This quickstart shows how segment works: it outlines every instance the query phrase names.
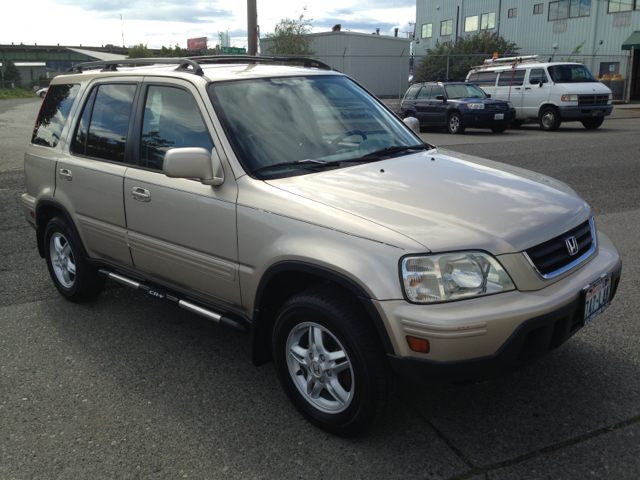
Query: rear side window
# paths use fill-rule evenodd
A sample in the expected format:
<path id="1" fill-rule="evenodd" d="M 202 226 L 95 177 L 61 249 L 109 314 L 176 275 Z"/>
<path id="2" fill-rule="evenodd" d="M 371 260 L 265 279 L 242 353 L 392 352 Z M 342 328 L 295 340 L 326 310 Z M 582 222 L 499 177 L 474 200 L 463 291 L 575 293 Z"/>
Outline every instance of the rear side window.
<path id="1" fill-rule="evenodd" d="M 497 74 L 496 72 L 481 72 L 473 83 L 479 86 L 491 87 L 495 85 Z"/>
<path id="2" fill-rule="evenodd" d="M 213 144 L 207 130 L 199 108 L 193 96 L 188 92 L 179 88 L 160 86 L 149 86 L 146 99 L 142 132 L 139 165 L 143 167 L 162 170 L 163 162 L 165 153 L 172 148 L 193 147 L 200 147 L 212 152 Z"/>
<path id="3" fill-rule="evenodd" d="M 415 85 L 411 87 L 410 87 L 408 91 L 406 93 L 404 99 L 406 100 L 410 100 L 414 99 L 416 94 L 420 87 L 421 86 Z"/>
<path id="4" fill-rule="evenodd" d="M 39 115 L 34 128 L 32 139 L 32 143 L 39 145 L 50 147 L 56 147 L 74 101 L 80 88 L 79 85 L 66 84 L 64 85 L 53 85 L 49 87 L 46 97 L 42 104 Z"/>
<path id="5" fill-rule="evenodd" d="M 93 90 L 86 104 L 76 132 L 73 148 L 73 152 L 90 157 L 117 162 L 124 162 L 125 147 L 129 123 L 136 86 L 132 84 L 106 84 L 98 87 Z"/>
<path id="6" fill-rule="evenodd" d="M 501 73 L 498 82 L 498 86 L 523 86 L 526 70 L 516 70 L 514 71 L 505 71 Z"/>
<path id="7" fill-rule="evenodd" d="M 424 86 L 420 91 L 417 98 L 420 99 L 428 99 L 432 88 L 431 86 Z"/>

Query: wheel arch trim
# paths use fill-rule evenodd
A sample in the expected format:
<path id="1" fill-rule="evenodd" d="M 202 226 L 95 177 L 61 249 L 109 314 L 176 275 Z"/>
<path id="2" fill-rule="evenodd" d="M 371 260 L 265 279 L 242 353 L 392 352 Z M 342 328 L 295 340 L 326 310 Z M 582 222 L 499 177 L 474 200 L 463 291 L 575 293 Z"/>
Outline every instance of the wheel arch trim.
<path id="1" fill-rule="evenodd" d="M 87 259 L 88 256 L 78 231 L 72 218 L 66 208 L 56 201 L 49 199 L 42 199 L 36 204 L 35 211 L 35 215 L 36 233 L 38 250 L 41 257 L 45 258 L 44 249 L 44 237 L 46 224 L 43 223 L 45 219 L 42 213 L 43 209 L 48 208 L 56 210 L 60 215 L 66 221 L 73 232 L 79 240 L 82 255 Z"/>

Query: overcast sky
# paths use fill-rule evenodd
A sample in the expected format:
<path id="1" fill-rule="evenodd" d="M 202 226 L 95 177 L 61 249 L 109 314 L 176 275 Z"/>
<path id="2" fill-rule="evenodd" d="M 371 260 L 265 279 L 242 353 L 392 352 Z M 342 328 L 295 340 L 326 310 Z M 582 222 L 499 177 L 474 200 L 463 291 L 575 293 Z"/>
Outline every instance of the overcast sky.
<path id="1" fill-rule="evenodd" d="M 218 32 L 228 30 L 234 46 L 246 47 L 246 0 L 233 0 L 209 2 L 191 2 L 180 0 L 21 0 L 4 4 L 0 33 L 0 43 L 48 44 L 98 46 L 107 44 L 122 45 L 122 27 L 126 46 L 142 43 L 155 48 L 178 44 L 185 49 L 187 38 L 208 37 L 209 48 L 218 42 Z M 298 17 L 307 5 L 306 18 L 313 19 L 314 32 L 326 31 L 339 22 L 344 30 L 370 33 L 380 27 L 382 35 L 393 35 L 393 27 L 399 27 L 401 36 L 410 29 L 409 22 L 415 22 L 415 0 L 319 0 L 280 2 L 276 0 L 257 0 L 259 25 L 262 36 L 273 31 L 277 22 L 286 17 Z M 124 17 L 121 25 L 120 14 Z"/>

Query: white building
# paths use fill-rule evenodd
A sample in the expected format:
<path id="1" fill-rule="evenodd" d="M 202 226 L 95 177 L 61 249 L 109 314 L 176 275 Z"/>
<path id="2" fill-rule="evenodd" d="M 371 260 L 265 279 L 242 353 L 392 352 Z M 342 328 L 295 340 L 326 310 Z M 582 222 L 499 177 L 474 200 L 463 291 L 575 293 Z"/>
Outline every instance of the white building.
<path id="1" fill-rule="evenodd" d="M 312 57 L 351 77 L 377 96 L 396 96 L 403 95 L 408 86 L 409 65 L 411 40 L 406 38 L 341 31 L 333 31 L 307 35 L 312 39 L 310 49 L 316 53 Z M 261 55 L 270 55 L 269 48 L 272 42 L 267 38 L 261 38 Z"/>
<path id="2" fill-rule="evenodd" d="M 456 37 L 484 31 L 499 33 L 517 45 L 523 55 L 538 54 L 547 59 L 553 56 L 554 60 L 567 59 L 575 48 L 582 44 L 579 56 L 572 55 L 581 61 L 595 74 L 621 74 L 625 78 L 630 77 L 632 97 L 640 99 L 640 0 L 433 0 L 417 0 L 416 25 L 414 51 L 415 56 L 425 55 L 426 51 L 438 42 L 455 41 Z M 635 47 L 634 56 L 630 55 L 631 47 Z"/>

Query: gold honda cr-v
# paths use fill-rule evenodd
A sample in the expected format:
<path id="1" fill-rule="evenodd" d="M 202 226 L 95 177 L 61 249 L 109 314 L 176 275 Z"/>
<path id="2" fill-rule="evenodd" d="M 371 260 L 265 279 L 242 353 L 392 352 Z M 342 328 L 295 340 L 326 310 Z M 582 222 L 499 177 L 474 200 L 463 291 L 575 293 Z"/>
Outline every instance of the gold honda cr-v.
<path id="1" fill-rule="evenodd" d="M 622 263 L 610 238 L 596 230 L 590 207 L 566 184 L 528 171 L 473 157 L 447 154 L 426 143 L 415 133 L 416 119 L 401 120 L 353 80 L 317 61 L 296 58 L 297 66 L 285 66 L 282 59 L 267 57 L 201 57 L 193 59 L 150 59 L 82 64 L 54 79 L 43 102 L 25 158 L 27 193 L 21 198 L 25 217 L 36 230 L 38 248 L 61 295 L 72 302 L 95 299 L 108 278 L 252 336 L 252 359 L 257 366 L 274 360 L 283 387 L 296 408 L 315 425 L 339 435 L 357 434 L 380 419 L 389 400 L 394 372 L 420 383 L 428 380 L 469 381 L 507 373 L 558 347 L 608 306 L 619 284 Z"/>

